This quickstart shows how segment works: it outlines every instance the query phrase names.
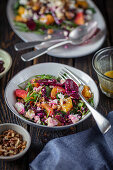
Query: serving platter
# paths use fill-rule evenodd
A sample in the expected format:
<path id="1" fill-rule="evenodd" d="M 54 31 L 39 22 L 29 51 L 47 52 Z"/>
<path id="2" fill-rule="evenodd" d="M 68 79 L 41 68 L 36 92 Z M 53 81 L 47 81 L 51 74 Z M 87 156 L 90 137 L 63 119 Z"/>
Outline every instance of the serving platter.
<path id="1" fill-rule="evenodd" d="M 106 33 L 106 25 L 103 17 L 101 13 L 94 3 L 90 0 L 87 0 L 90 6 L 94 8 L 96 12 L 94 15 L 94 20 L 96 20 L 101 31 L 101 34 L 97 35 L 97 37 L 93 39 L 93 37 L 88 44 L 79 45 L 81 46 L 68 45 L 68 48 L 63 47 L 65 46 L 59 47 L 48 52 L 49 55 L 57 57 L 66 58 L 72 58 L 81 57 L 90 54 L 100 48 L 100 47 L 103 43 L 105 39 Z M 16 29 L 14 25 L 13 18 L 14 20 L 14 14 L 13 9 L 14 3 L 17 1 L 15 0 L 9 0 L 7 6 L 7 15 L 10 25 L 15 33 L 24 41 L 26 42 L 38 40 L 44 40 L 44 36 L 38 35 L 34 33 L 25 32 L 21 32 Z M 37 49 L 39 48 L 37 47 L 36 47 Z"/>
<path id="2" fill-rule="evenodd" d="M 41 128 L 48 128 L 53 130 L 57 129 L 58 130 L 71 127 L 72 126 L 76 125 L 79 123 L 80 123 L 86 119 L 91 115 L 91 112 L 84 116 L 84 118 L 80 120 L 80 121 L 75 124 L 68 125 L 64 126 L 59 126 L 49 127 L 44 125 L 40 125 L 36 123 L 30 121 L 21 116 L 16 110 L 14 106 L 16 102 L 15 95 L 14 97 L 14 92 L 17 88 L 18 90 L 18 84 L 22 83 L 23 82 L 33 76 L 43 74 L 50 74 L 56 76 L 58 76 L 59 71 L 65 67 L 66 67 L 77 74 L 84 82 L 85 83 L 90 87 L 92 92 L 93 92 L 94 96 L 94 106 L 97 107 L 99 100 L 99 94 L 97 86 L 91 77 L 85 73 L 77 69 L 63 64 L 53 63 L 40 63 L 42 64 L 37 64 L 24 69 L 14 76 L 10 81 L 6 87 L 5 92 L 5 100 L 9 108 L 15 115 L 28 124 Z"/>

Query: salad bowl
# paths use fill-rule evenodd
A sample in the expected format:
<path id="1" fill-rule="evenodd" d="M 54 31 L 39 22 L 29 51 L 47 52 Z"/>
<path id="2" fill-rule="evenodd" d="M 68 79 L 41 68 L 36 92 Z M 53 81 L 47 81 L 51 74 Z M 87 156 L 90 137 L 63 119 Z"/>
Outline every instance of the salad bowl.
<path id="1" fill-rule="evenodd" d="M 80 123 L 86 119 L 91 115 L 91 112 L 87 113 L 84 117 L 77 122 L 76 123 L 63 126 L 57 126 L 51 127 L 44 125 L 38 124 L 31 121 L 20 115 L 15 108 L 16 98 L 14 94 L 14 92 L 17 88 L 18 90 L 18 85 L 27 80 L 31 77 L 38 75 L 47 74 L 49 74 L 58 77 L 59 71 L 65 67 L 66 67 L 77 74 L 84 82 L 84 83 L 90 87 L 92 94 L 93 92 L 94 98 L 94 107 L 96 108 L 98 104 L 99 100 L 99 94 L 98 89 L 95 83 L 90 76 L 89 76 L 85 73 L 77 69 L 63 64 L 53 63 L 40 63 L 42 64 L 37 64 L 29 67 L 25 69 L 24 69 L 14 76 L 7 85 L 5 91 L 5 100 L 9 108 L 15 115 L 28 124 L 29 124 L 36 127 L 40 128 L 44 128 L 54 130 L 56 129 L 57 130 L 68 128 L 72 126 L 74 126 Z"/>

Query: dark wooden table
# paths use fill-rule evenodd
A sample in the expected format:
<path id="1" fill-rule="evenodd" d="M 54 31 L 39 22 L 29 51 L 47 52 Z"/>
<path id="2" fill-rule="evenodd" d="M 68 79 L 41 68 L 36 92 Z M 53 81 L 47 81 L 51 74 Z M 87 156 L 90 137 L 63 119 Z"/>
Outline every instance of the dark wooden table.
<path id="1" fill-rule="evenodd" d="M 13 32 L 9 24 L 6 16 L 6 12 L 7 0 L 1 0 L 0 7 L 0 48 L 1 48 L 9 52 L 12 57 L 13 61 L 12 67 L 11 68 L 9 72 L 1 79 L 0 80 L 0 123 L 12 122 L 18 124 L 19 124 L 26 128 L 30 133 L 32 139 L 32 143 L 30 148 L 26 155 L 17 161 L 9 162 L 0 161 L 0 170 L 14 170 L 24 170 L 29 169 L 29 164 L 41 151 L 46 143 L 50 140 L 54 138 L 63 136 L 71 134 L 82 131 L 91 127 L 96 124 L 92 116 L 86 120 L 82 123 L 73 128 L 68 129 L 66 130 L 58 131 L 52 132 L 54 131 L 48 131 L 36 128 L 33 128 L 33 127 L 26 124 L 16 117 L 8 108 L 5 102 L 4 97 L 4 91 L 7 84 L 12 77 L 21 70 L 31 65 L 38 63 L 49 62 L 53 62 L 66 64 L 72 66 L 81 70 L 85 72 L 91 76 L 96 83 L 98 87 L 98 80 L 95 72 L 94 71 L 92 67 L 92 58 L 94 54 L 91 54 L 87 56 L 81 58 L 69 59 L 65 59 L 52 57 L 48 55 L 45 55 L 33 61 L 29 62 L 26 63 L 21 60 L 20 57 L 22 53 L 21 52 L 17 53 L 14 49 L 14 44 L 21 41 L 19 37 Z M 94 0 L 94 1 L 102 13 L 105 19 L 107 26 L 107 36 L 105 42 L 102 47 L 111 46 L 113 43 L 113 18 L 112 20 L 113 14 L 113 0 Z M 102 93 L 99 88 L 100 95 L 100 99 L 98 107 L 98 109 L 103 115 L 107 115 L 109 111 L 113 110 L 113 99 L 111 99 L 107 97 L 103 94 Z"/>

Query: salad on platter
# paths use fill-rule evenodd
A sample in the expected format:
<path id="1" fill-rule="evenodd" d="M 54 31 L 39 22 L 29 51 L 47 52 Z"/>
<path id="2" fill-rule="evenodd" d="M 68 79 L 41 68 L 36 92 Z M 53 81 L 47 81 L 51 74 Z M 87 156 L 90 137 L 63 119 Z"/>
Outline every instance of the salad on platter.
<path id="1" fill-rule="evenodd" d="M 13 7 L 15 15 L 14 20 L 15 27 L 20 31 L 28 32 L 32 32 L 40 34 L 48 34 L 49 36 L 55 32 L 55 30 L 60 29 L 64 31 L 64 33 L 63 31 L 65 37 L 68 36 L 69 32 L 75 28 L 80 25 L 82 25 L 93 19 L 95 11 L 95 9 L 90 6 L 87 1 L 88 0 L 17 0 Z"/>
<path id="2" fill-rule="evenodd" d="M 50 127 L 59 126 L 64 126 L 72 124 L 74 124 L 80 120 L 84 118 L 85 115 L 89 113 L 89 111 L 87 107 L 80 97 L 78 93 L 78 86 L 73 80 L 69 79 L 64 80 L 59 78 L 52 75 L 47 75 L 43 74 L 45 75 L 37 75 L 33 77 L 18 85 L 19 88 L 14 91 L 14 92 L 16 99 L 15 108 L 19 114 L 28 120 L 38 124 L 41 125 L 45 125 Z M 88 86 L 85 85 L 83 89 L 82 94 L 89 103 L 93 106 L 94 106 L 93 94 Z"/>

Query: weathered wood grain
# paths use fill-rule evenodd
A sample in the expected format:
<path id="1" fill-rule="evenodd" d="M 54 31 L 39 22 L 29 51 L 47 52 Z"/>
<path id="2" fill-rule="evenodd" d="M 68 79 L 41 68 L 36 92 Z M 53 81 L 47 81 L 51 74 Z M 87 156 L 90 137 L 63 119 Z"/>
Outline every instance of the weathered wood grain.
<path id="1" fill-rule="evenodd" d="M 91 115 L 89 118 L 79 125 L 75 127 L 68 129 L 60 131 L 49 131 L 36 128 L 27 125 L 15 116 L 8 108 L 5 102 L 4 97 L 4 91 L 7 84 L 13 76 L 21 70 L 33 64 L 41 63 L 46 62 L 54 62 L 66 64 L 77 68 L 85 72 L 91 76 L 95 81 L 98 87 L 99 87 L 98 81 L 96 74 L 93 69 L 92 66 L 92 58 L 94 54 L 94 53 L 87 56 L 81 58 L 69 59 L 59 58 L 48 56 L 47 54 L 40 57 L 32 62 L 28 62 L 26 63 L 22 61 L 20 57 L 23 52 L 16 52 L 14 49 L 14 44 L 21 41 L 14 33 L 9 25 L 6 15 L 5 11 L 6 11 L 7 0 L 1 0 L 0 9 L 0 24 L 1 22 L 0 29 L 0 48 L 1 48 L 9 52 L 12 57 L 13 61 L 12 67 L 11 68 L 9 72 L 1 79 L 0 80 L 0 123 L 11 122 L 18 124 L 19 124 L 25 128 L 29 131 L 32 139 L 32 144 L 29 151 L 27 153 L 24 157 L 16 161 L 10 162 L 8 162 L 0 161 L 0 170 L 27 170 L 29 166 L 29 164 L 41 151 L 47 142 L 54 138 L 64 136 L 78 132 L 87 129 L 92 126 L 95 125 L 95 122 Z M 103 1 L 105 0 L 94 0 L 94 1 L 97 5 L 101 11 L 106 21 L 107 25 L 107 37 L 105 42 L 102 47 L 108 46 L 112 45 L 113 41 L 113 27 L 112 22 L 113 10 L 113 1 L 111 0 Z M 104 115 L 106 115 L 109 111 L 113 110 L 113 99 L 111 99 L 102 94 L 102 93 L 99 88 L 100 96 L 100 101 L 98 106 L 98 110 Z"/>

